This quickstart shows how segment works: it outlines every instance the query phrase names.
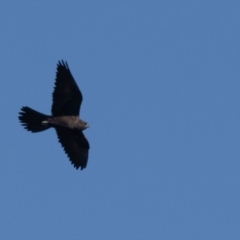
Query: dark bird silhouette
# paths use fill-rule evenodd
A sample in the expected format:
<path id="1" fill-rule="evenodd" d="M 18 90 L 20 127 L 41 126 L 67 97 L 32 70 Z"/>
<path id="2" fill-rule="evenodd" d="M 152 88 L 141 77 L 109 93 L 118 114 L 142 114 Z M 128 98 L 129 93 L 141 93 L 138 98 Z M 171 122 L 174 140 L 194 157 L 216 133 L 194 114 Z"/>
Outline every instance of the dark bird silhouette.
<path id="1" fill-rule="evenodd" d="M 54 90 L 52 96 L 53 100 L 51 112 L 52 112 L 52 116 L 43 114 L 25 106 L 20 109 L 19 118 L 21 124 L 25 129 L 34 133 L 46 130 L 52 127 L 56 129 L 58 139 L 72 163 L 76 169 L 81 168 L 81 170 L 86 167 L 88 159 L 89 143 L 82 131 L 89 127 L 88 123 L 79 118 L 80 107 L 83 99 L 82 94 L 73 77 L 68 66 L 67 62 L 59 61 L 57 67 L 56 77 Z"/>

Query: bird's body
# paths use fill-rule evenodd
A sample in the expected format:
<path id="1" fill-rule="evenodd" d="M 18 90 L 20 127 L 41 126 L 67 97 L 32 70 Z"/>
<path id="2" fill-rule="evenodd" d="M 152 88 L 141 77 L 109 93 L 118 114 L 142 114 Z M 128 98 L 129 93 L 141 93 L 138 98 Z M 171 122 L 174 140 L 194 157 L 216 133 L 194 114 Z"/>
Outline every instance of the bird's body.
<path id="1" fill-rule="evenodd" d="M 33 132 L 40 132 L 52 127 L 56 129 L 59 141 L 61 144 L 73 165 L 78 169 L 80 167 L 82 169 L 86 167 L 88 159 L 89 144 L 82 131 L 88 127 L 87 123 L 79 118 L 80 107 L 82 102 L 82 95 L 74 79 L 66 62 L 58 61 L 55 85 L 53 95 L 52 116 L 43 114 L 28 107 L 22 107 L 19 118 L 20 121 L 26 130 Z"/>
<path id="2" fill-rule="evenodd" d="M 50 117 L 46 119 L 48 120 L 42 121 L 42 123 L 43 125 L 48 126 L 53 126 L 51 127 L 59 126 L 68 128 L 72 129 L 85 130 L 88 126 L 88 124 L 80 119 L 79 116 L 61 116 L 57 117 Z"/>

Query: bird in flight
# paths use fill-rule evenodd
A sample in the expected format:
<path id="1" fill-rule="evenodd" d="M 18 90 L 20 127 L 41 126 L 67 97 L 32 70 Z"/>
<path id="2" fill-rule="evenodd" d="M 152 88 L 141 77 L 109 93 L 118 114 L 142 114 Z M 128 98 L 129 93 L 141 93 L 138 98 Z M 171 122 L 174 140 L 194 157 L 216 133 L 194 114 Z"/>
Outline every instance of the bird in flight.
<path id="1" fill-rule="evenodd" d="M 90 149 L 89 143 L 82 131 L 89 127 L 88 123 L 79 118 L 80 107 L 83 99 L 82 94 L 73 77 L 68 66 L 67 62 L 59 61 L 57 65 L 57 69 L 54 90 L 52 96 L 52 107 L 51 109 L 52 115 L 46 115 L 36 111 L 26 106 L 22 107 L 18 117 L 21 124 L 25 129 L 34 133 L 43 131 L 51 128 L 55 128 L 58 138 L 58 139 L 69 159 L 76 169 L 81 168 L 81 170 L 87 167 L 89 147 Z"/>

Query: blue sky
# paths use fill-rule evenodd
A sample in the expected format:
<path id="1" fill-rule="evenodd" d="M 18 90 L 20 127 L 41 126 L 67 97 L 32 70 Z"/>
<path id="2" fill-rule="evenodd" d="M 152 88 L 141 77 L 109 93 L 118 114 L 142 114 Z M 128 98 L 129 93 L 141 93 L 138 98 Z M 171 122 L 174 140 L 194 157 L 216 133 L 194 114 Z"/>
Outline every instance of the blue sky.
<path id="1" fill-rule="evenodd" d="M 1 54 L 0 63 L 1 138 L 0 197 L 0 239 L 56 239 L 121 240 L 176 239 L 185 240 L 240 239 L 240 91 L 240 2 L 236 1 L 48 1 L 0 1 Z M 74 169 L 57 140 L 54 129 L 35 134 L 25 131 L 20 125 L 17 118 L 20 108 L 26 105 L 46 114 L 50 113 L 57 60 L 66 60 L 84 96 L 80 117 L 90 123 L 90 128 L 84 132 L 91 145 L 88 167 L 82 171 Z"/>

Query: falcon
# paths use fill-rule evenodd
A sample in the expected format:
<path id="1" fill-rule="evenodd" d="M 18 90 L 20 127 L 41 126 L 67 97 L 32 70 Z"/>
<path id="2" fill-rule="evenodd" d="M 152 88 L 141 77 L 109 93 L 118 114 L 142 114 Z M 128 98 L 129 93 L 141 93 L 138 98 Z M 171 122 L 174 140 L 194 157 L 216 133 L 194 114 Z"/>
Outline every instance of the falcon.
<path id="1" fill-rule="evenodd" d="M 80 168 L 82 170 L 87 167 L 89 147 L 90 149 L 89 143 L 82 131 L 89 127 L 88 123 L 79 118 L 80 108 L 83 99 L 82 94 L 75 81 L 72 75 L 67 63 L 62 60 L 58 62 L 54 90 L 52 96 L 52 107 L 51 109 L 52 115 L 46 115 L 36 111 L 26 106 L 22 107 L 18 117 L 22 126 L 27 130 L 34 133 L 44 131 L 50 128 L 55 128 L 59 141 L 72 164 L 76 169 Z"/>

